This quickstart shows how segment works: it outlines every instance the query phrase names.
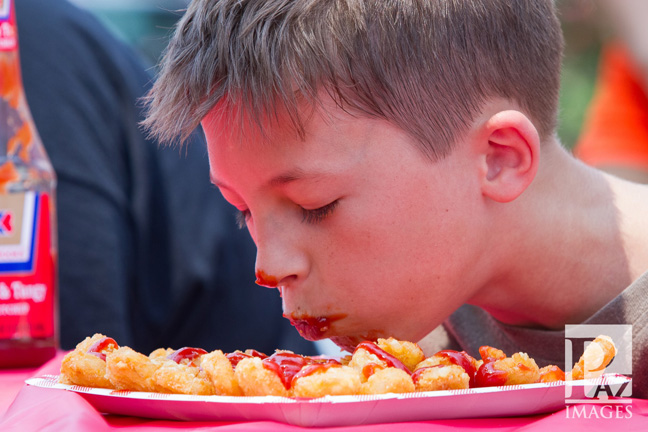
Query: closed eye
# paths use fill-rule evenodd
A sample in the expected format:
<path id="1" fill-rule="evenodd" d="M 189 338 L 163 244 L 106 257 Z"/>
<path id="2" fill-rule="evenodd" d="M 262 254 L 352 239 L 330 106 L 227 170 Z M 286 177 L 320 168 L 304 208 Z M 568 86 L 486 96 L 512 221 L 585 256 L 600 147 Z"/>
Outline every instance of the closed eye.
<path id="1" fill-rule="evenodd" d="M 302 222 L 312 224 L 319 223 L 331 214 L 335 209 L 339 203 L 339 200 L 336 200 L 320 208 L 314 209 L 302 209 L 302 216 L 303 214 Z"/>
<path id="2" fill-rule="evenodd" d="M 243 229 L 247 227 L 247 222 L 250 216 L 250 211 L 248 210 L 238 210 L 236 214 L 236 222 L 239 229 Z"/>

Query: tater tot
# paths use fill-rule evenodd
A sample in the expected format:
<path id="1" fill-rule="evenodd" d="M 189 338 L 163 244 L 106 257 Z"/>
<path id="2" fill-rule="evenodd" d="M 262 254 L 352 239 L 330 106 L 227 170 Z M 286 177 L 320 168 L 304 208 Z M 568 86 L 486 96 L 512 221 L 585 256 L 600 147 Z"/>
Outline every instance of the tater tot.
<path id="1" fill-rule="evenodd" d="M 355 350 L 348 365 L 356 370 L 360 373 L 362 381 L 365 382 L 371 375 L 380 370 L 390 367 L 390 364 L 384 359 L 378 356 L 376 353 L 382 352 L 388 356 L 392 356 L 377 345 L 370 344 L 369 346 L 361 344 Z M 397 362 L 400 361 L 396 359 Z"/>
<path id="2" fill-rule="evenodd" d="M 362 372 L 363 367 L 369 364 L 384 364 L 384 362 L 375 355 L 364 349 L 360 348 L 355 350 L 348 365 Z"/>
<path id="3" fill-rule="evenodd" d="M 415 385 L 417 391 L 432 391 L 456 389 L 465 389 L 469 388 L 470 378 L 463 368 L 457 365 L 450 365 L 424 366 L 418 368 L 413 377 Z"/>
<path id="4" fill-rule="evenodd" d="M 158 348 L 149 354 L 149 358 L 154 359 L 165 359 L 171 354 L 175 351 L 171 348 Z"/>
<path id="5" fill-rule="evenodd" d="M 120 347 L 120 348 L 108 354 L 106 360 L 106 376 L 117 390 L 125 390 L 149 392 L 155 392 L 160 390 L 153 378 L 154 373 L 161 367 L 162 363 L 161 359 L 153 359 L 135 351 L 128 347 Z"/>
<path id="6" fill-rule="evenodd" d="M 209 378 L 214 388 L 215 394 L 220 395 L 239 396 L 243 394 L 238 384 L 232 364 L 222 351 L 216 350 L 201 357 L 201 366 Z"/>
<path id="7" fill-rule="evenodd" d="M 501 360 L 506 358 L 506 354 L 502 350 L 494 348 L 490 346 L 480 346 L 479 351 L 482 361 L 488 361 Z"/>
<path id="8" fill-rule="evenodd" d="M 177 363 L 171 360 L 165 360 L 152 376 L 156 386 L 159 387 L 161 392 L 181 394 L 210 395 L 214 395 L 214 388 L 207 374 L 200 368 Z"/>
<path id="9" fill-rule="evenodd" d="M 558 366 L 554 365 L 549 365 L 540 369 L 540 376 L 539 381 L 544 383 L 549 382 L 561 381 L 565 381 L 565 373 Z"/>
<path id="10" fill-rule="evenodd" d="M 406 372 L 397 368 L 390 367 L 388 368 L 379 370 L 369 377 L 362 385 L 360 393 L 366 395 L 375 394 L 398 393 L 406 393 L 415 391 L 415 387 L 411 376 Z"/>
<path id="11" fill-rule="evenodd" d="M 59 379 L 61 383 L 91 387 L 108 388 L 113 388 L 112 384 L 106 376 L 106 366 L 105 355 L 118 347 L 114 341 L 102 334 L 96 334 L 86 338 L 78 344 L 74 350 L 65 355 L 60 370 L 61 374 Z M 87 353 L 99 344 L 102 344 L 98 351 L 94 353 Z"/>
<path id="12" fill-rule="evenodd" d="M 451 364 L 447 358 L 444 358 L 436 356 L 432 356 L 427 358 L 422 361 L 415 367 L 415 371 L 422 368 L 431 367 L 439 365 L 451 365 Z"/>
<path id="13" fill-rule="evenodd" d="M 293 396 L 298 397 L 308 397 L 313 398 L 328 395 L 350 395 L 359 393 L 361 386 L 361 379 L 359 373 L 353 368 L 346 366 L 333 366 L 325 369 L 323 368 L 309 375 L 303 376 L 296 376 L 292 384 Z"/>
<path id="14" fill-rule="evenodd" d="M 515 385 L 535 383 L 539 381 L 540 375 L 539 367 L 537 366 L 536 362 L 525 353 L 515 353 L 510 357 L 500 360 L 495 361 L 494 365 L 495 369 L 507 372 L 508 374 L 504 385 Z"/>
<path id="15" fill-rule="evenodd" d="M 468 387 L 475 387 L 476 373 L 481 363 L 465 351 L 447 350 L 442 350 L 421 362 L 417 365 L 415 370 L 417 371 L 423 368 L 438 366 L 457 366 L 463 370 L 468 378 Z M 464 388 L 462 384 L 453 381 L 448 384 L 449 388 Z M 439 380 L 441 376 L 439 371 L 436 371 L 434 376 Z M 437 389 L 444 389 L 442 385 L 437 384 L 433 387 L 440 387 Z"/>
<path id="16" fill-rule="evenodd" d="M 395 357 L 403 363 L 410 371 L 414 370 L 418 363 L 424 360 L 425 356 L 422 349 L 415 343 L 407 341 L 402 341 L 392 338 L 386 339 L 378 339 L 376 344 L 382 349 Z"/>
<path id="17" fill-rule="evenodd" d="M 235 370 L 235 377 L 244 395 L 249 396 L 262 396 L 269 395 L 291 397 L 291 391 L 285 387 L 280 378 L 276 373 L 264 367 L 261 358 L 252 357 L 242 359 L 238 364 Z"/>

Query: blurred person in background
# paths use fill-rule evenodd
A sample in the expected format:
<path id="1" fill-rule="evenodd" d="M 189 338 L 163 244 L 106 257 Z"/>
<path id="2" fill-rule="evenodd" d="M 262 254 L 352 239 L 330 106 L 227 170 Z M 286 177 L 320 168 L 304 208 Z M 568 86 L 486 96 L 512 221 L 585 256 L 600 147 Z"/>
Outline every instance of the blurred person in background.
<path id="1" fill-rule="evenodd" d="M 143 117 L 137 100 L 148 91 L 151 79 L 139 57 L 126 45 L 115 38 L 94 16 L 64 0 L 16 0 L 23 79 L 31 112 L 58 177 L 57 202 L 58 217 L 60 326 L 62 348 L 68 349 L 96 331 L 145 353 L 159 347 L 193 346 L 228 351 L 251 348 L 269 352 L 276 348 L 292 349 L 305 354 L 314 354 L 314 345 L 302 339 L 281 315 L 281 302 L 274 292 L 254 285 L 255 248 L 246 231 L 236 229 L 234 214 L 215 187 L 209 186 L 208 162 L 202 131 L 195 132 L 187 149 L 162 148 L 144 135 L 137 125 Z"/>
<path id="2" fill-rule="evenodd" d="M 575 155 L 587 163 L 623 178 L 642 183 L 648 183 L 648 0 L 602 0 L 597 3 L 612 33 L 604 45 L 601 57 L 595 93 L 588 110 L 580 137 L 574 149 Z"/>

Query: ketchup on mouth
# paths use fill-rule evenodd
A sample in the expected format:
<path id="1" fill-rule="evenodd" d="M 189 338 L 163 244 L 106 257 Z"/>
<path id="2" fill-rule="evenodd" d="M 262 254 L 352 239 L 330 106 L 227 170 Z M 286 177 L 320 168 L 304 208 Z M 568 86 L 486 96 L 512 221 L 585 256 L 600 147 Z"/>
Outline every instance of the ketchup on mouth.
<path id="1" fill-rule="evenodd" d="M 290 315 L 284 314 L 284 317 L 290 320 L 291 324 L 297 329 L 301 336 L 310 341 L 315 341 L 324 338 L 325 333 L 329 330 L 332 323 L 346 317 L 346 314 L 337 314 L 326 316 L 315 317 L 304 315 L 297 317 Z"/>

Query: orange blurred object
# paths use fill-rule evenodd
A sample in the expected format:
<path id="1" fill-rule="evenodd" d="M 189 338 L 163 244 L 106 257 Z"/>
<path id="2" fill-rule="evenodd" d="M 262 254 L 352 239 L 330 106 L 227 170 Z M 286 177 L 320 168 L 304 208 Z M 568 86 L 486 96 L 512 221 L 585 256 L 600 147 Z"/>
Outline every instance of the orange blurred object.
<path id="1" fill-rule="evenodd" d="M 581 136 L 574 149 L 574 154 L 586 163 L 593 166 L 622 166 L 648 170 L 648 97 L 643 87 L 639 73 L 626 49 L 621 44 L 611 44 L 606 46 L 602 54 L 598 82 L 582 129 Z"/>

